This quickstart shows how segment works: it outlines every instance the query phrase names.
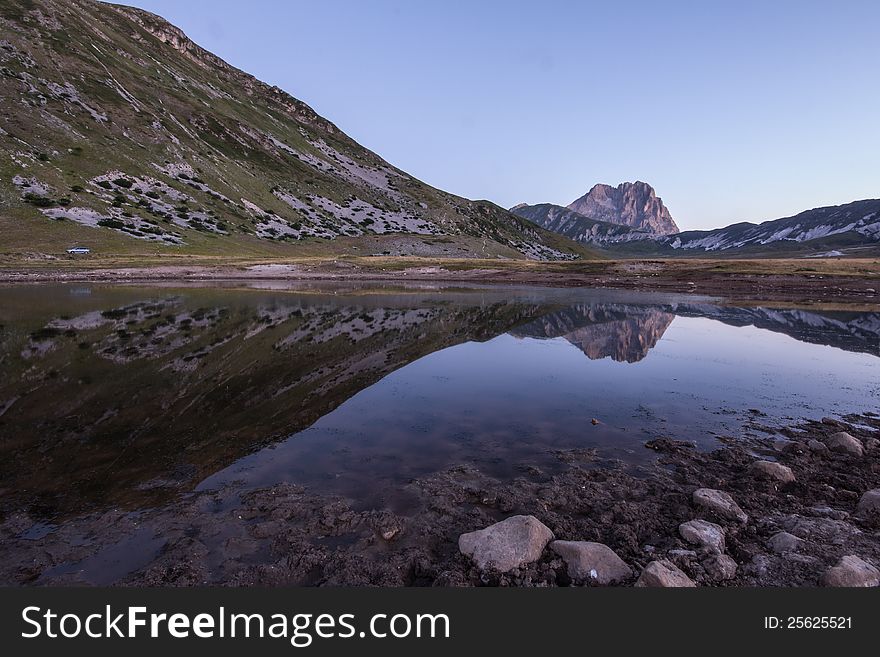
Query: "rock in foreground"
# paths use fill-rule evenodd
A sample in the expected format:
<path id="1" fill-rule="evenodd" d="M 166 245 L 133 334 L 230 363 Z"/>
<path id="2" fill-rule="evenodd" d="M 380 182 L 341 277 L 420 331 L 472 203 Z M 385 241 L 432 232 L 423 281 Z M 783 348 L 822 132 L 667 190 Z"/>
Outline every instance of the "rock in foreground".
<path id="1" fill-rule="evenodd" d="M 719 490 L 702 488 L 694 491 L 692 498 L 694 504 L 712 513 L 721 518 L 745 524 L 748 520 L 748 516 L 739 506 L 728 493 Z"/>
<path id="2" fill-rule="evenodd" d="M 856 516 L 860 518 L 868 523 L 876 526 L 880 526 L 880 489 L 872 489 L 863 494 L 856 508 Z"/>
<path id="3" fill-rule="evenodd" d="M 723 528 L 717 524 L 702 520 L 693 520 L 679 524 L 679 532 L 683 539 L 689 543 L 703 547 L 714 552 L 722 553 L 725 549 L 725 533 Z"/>
<path id="4" fill-rule="evenodd" d="M 695 587 L 696 585 L 688 576 L 673 564 L 667 560 L 651 561 L 643 570 L 635 584 L 636 587 Z"/>
<path id="5" fill-rule="evenodd" d="M 830 436 L 826 440 L 826 444 L 831 451 L 835 452 L 859 457 L 863 456 L 864 450 L 862 443 L 850 434 L 846 432 L 840 432 Z"/>
<path id="6" fill-rule="evenodd" d="M 609 547 L 601 543 L 582 541 L 565 541 L 557 540 L 550 544 L 551 549 L 559 555 L 565 561 L 569 575 L 575 579 L 588 579 L 602 585 L 606 585 L 628 579 L 632 574 L 630 567 Z"/>
<path id="7" fill-rule="evenodd" d="M 760 460 L 755 462 L 750 466 L 749 471 L 756 477 L 774 480 L 783 483 L 787 483 L 795 481 L 795 476 L 790 468 L 777 462 Z"/>
<path id="8" fill-rule="evenodd" d="M 462 534 L 459 538 L 459 551 L 472 558 L 480 570 L 494 569 L 502 572 L 507 572 L 522 565 L 539 559 L 547 543 L 554 538 L 553 532 L 533 516 L 517 515 L 478 531 Z"/>
<path id="9" fill-rule="evenodd" d="M 880 571 L 857 556 L 848 555 L 841 558 L 837 564 L 824 573 L 820 581 L 823 586 L 832 587 L 875 587 L 880 585 Z"/>

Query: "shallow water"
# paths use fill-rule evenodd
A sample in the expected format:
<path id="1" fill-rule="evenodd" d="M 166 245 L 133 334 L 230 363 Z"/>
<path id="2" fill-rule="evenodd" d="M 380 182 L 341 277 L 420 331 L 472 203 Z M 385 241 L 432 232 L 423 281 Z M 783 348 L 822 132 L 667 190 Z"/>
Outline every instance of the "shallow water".
<path id="1" fill-rule="evenodd" d="M 559 466 L 558 451 L 597 448 L 602 458 L 638 464 L 652 457 L 644 441 L 666 436 L 712 447 L 719 438 L 773 430 L 802 419 L 878 410 L 880 398 L 880 314 L 718 305 L 713 299 L 600 291 L 497 287 L 474 289 L 284 286 L 279 289 L 54 285 L 0 288 L 0 437 L 0 496 L 5 514 L 20 507 L 44 521 L 113 506 L 133 510 L 157 506 L 184 492 L 231 486 L 239 490 L 282 482 L 301 483 L 314 492 L 343 494 L 362 506 L 406 507 L 399 488 L 411 479 L 465 463 L 498 477 L 514 477 L 530 467 L 550 471 Z"/>

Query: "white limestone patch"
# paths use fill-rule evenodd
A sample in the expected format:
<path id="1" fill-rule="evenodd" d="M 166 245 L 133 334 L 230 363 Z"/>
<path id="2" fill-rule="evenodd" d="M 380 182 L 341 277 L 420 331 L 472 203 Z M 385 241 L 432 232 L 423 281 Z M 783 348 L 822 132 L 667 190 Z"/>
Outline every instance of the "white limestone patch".
<path id="1" fill-rule="evenodd" d="M 225 195 L 213 189 L 202 180 L 192 166 L 185 162 L 178 162 L 161 165 L 153 163 L 153 165 L 156 169 L 168 176 L 174 179 L 224 202 L 234 205 L 232 201 Z"/>
<path id="2" fill-rule="evenodd" d="M 52 188 L 47 184 L 42 182 L 34 177 L 26 178 L 20 175 L 16 175 L 12 177 L 12 182 L 21 192 L 22 197 L 29 195 L 40 197 L 47 197 L 53 192 Z"/>
<path id="3" fill-rule="evenodd" d="M 56 220 L 70 220 L 85 226 L 108 228 L 125 234 L 130 237 L 174 245 L 184 244 L 181 236 L 164 230 L 158 223 L 133 214 L 126 215 L 125 211 L 121 208 L 110 207 L 106 213 L 98 212 L 92 208 L 75 206 L 40 209 L 46 217 Z"/>
<path id="4" fill-rule="evenodd" d="M 77 90 L 71 83 L 66 81 L 62 84 L 51 81 L 46 81 L 41 79 L 49 93 L 54 98 L 60 100 L 66 103 L 78 106 L 89 114 L 93 120 L 99 123 L 104 123 L 108 121 L 108 114 L 85 102 Z"/>

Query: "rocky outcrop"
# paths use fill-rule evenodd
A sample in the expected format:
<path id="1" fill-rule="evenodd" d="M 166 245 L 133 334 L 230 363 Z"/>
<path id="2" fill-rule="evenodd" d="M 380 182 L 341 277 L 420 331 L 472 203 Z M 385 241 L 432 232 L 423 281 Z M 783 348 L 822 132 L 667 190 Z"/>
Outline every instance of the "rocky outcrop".
<path id="1" fill-rule="evenodd" d="M 650 185 L 640 181 L 623 183 L 615 187 L 604 184 L 597 184 L 590 191 L 567 206 L 571 210 L 587 217 L 606 222 L 628 226 L 657 235 L 667 235 L 680 232 L 669 211 Z"/>

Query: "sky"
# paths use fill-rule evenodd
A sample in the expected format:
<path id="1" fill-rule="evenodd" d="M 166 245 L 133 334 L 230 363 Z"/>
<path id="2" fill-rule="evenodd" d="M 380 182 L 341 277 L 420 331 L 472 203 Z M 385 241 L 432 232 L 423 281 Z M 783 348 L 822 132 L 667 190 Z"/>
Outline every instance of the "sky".
<path id="1" fill-rule="evenodd" d="M 473 199 L 487 199 L 507 208 L 519 202 L 568 204 L 595 184 L 642 180 L 653 185 L 682 229 L 712 228 L 736 222 L 775 219 L 815 207 L 880 197 L 880 3 L 875 0 L 826 2 L 774 0 L 625 2 L 482 0 L 126 0 L 176 23 L 196 42 L 236 66 L 308 103 L 350 136 L 401 169 L 434 186 Z"/>

